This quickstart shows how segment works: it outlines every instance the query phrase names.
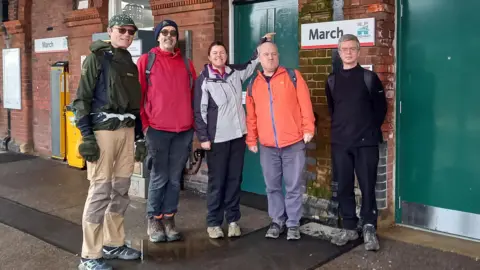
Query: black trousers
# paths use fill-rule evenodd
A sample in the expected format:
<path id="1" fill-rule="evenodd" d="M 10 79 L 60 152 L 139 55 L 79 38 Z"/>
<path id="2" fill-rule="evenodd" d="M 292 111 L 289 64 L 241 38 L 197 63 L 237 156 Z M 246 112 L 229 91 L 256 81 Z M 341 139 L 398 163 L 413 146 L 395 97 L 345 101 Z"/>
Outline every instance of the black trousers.
<path id="1" fill-rule="evenodd" d="M 352 230 L 357 228 L 358 220 L 356 213 L 356 206 L 354 188 L 355 173 L 356 173 L 359 185 L 362 195 L 362 202 L 360 215 L 364 224 L 371 224 L 377 226 L 378 211 L 377 209 L 375 189 L 377 176 L 377 171 L 379 159 L 379 150 L 378 146 L 366 147 L 354 147 L 348 148 L 338 145 L 332 145 L 332 159 L 333 179 L 337 182 L 338 186 L 337 196 L 341 215 L 343 220 L 343 228 Z"/>
<path id="2" fill-rule="evenodd" d="M 213 143 L 210 150 L 206 153 L 207 159 L 208 173 L 207 208 L 208 208 L 207 221 L 208 227 L 221 226 L 224 220 L 224 214 L 227 223 L 235 222 L 239 220 L 241 216 L 240 211 L 240 195 L 244 157 L 246 146 L 244 137 L 221 143 Z"/>

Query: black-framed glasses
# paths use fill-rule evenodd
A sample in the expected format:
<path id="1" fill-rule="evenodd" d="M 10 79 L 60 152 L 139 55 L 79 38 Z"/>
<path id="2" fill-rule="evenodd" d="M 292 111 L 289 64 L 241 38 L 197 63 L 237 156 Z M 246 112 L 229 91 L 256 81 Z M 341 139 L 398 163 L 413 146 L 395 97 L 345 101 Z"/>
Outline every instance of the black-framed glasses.
<path id="1" fill-rule="evenodd" d="M 117 30 L 120 34 L 124 34 L 128 32 L 129 35 L 134 36 L 136 32 L 136 30 L 129 29 L 123 28 L 116 28 Z"/>
<path id="2" fill-rule="evenodd" d="M 170 31 L 166 29 L 164 31 L 163 29 L 160 33 L 164 36 L 167 36 L 169 33 L 171 37 L 177 37 L 177 31 L 175 30 L 170 30 Z"/>

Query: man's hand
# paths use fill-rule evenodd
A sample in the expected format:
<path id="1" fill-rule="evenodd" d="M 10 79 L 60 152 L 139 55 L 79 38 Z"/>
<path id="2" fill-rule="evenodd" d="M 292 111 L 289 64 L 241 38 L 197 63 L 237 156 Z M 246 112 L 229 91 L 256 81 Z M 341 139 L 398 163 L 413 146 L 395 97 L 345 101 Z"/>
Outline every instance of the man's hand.
<path id="1" fill-rule="evenodd" d="M 256 146 L 248 146 L 248 148 L 251 152 L 256 153 L 258 152 L 258 146 L 254 145 Z"/>
<path id="2" fill-rule="evenodd" d="M 210 150 L 211 148 L 211 142 L 209 141 L 205 141 L 207 142 L 202 142 L 201 144 L 201 148 L 205 150 Z"/>
<path id="3" fill-rule="evenodd" d="M 143 140 L 137 140 L 135 143 L 135 161 L 139 162 L 143 162 L 145 159 L 147 155 L 147 151 L 145 143 L 145 140 L 141 139 Z"/>
<path id="4" fill-rule="evenodd" d="M 305 143 L 307 143 L 311 141 L 313 137 L 313 134 L 309 133 L 305 133 L 303 137 Z"/>
<path id="5" fill-rule="evenodd" d="M 147 132 L 149 128 L 150 127 L 146 127 L 143 132 L 144 134 L 145 137 L 147 133 Z"/>
<path id="6" fill-rule="evenodd" d="M 99 159 L 100 155 L 100 150 L 96 141 L 95 135 L 88 135 L 82 138 L 82 142 L 78 147 L 79 154 L 87 161 L 90 162 L 95 162 Z"/>
<path id="7" fill-rule="evenodd" d="M 272 32 L 273 33 L 268 33 L 263 36 L 263 38 L 266 38 L 268 42 L 269 41 L 272 41 L 273 37 L 276 33 Z"/>

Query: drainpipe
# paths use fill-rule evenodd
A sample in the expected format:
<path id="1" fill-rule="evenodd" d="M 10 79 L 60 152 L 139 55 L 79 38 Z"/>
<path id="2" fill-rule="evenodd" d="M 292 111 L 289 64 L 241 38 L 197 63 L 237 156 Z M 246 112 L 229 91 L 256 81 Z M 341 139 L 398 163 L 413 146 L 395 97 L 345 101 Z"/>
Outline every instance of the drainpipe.
<path id="1" fill-rule="evenodd" d="M 11 139 L 11 110 L 9 109 L 7 109 L 7 137 L 4 138 L 2 143 L 4 147 L 5 150 L 8 151 L 8 145 Z M 2 22 L 1 27 L 4 38 L 4 43 L 7 49 L 11 48 L 10 47 L 10 43 L 11 41 L 7 30 L 4 24 Z"/>

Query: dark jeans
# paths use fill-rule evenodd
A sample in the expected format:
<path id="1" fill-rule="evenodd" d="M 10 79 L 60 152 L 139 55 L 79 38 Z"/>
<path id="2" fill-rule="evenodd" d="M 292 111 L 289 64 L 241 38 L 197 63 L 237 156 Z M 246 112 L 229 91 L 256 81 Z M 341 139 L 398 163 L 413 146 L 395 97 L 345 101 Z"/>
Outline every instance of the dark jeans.
<path id="1" fill-rule="evenodd" d="M 213 143 L 210 151 L 207 151 L 208 176 L 207 207 L 208 208 L 207 221 L 208 227 L 221 226 L 225 217 L 226 221 L 229 223 L 238 221 L 241 217 L 240 210 L 240 189 L 241 185 L 245 151 L 246 147 L 245 141 L 245 137 L 221 143 Z"/>
<path id="2" fill-rule="evenodd" d="M 354 188 L 355 173 L 356 173 L 362 196 L 361 215 L 364 224 L 373 224 L 376 228 L 378 213 L 376 199 L 375 189 L 377 177 L 377 171 L 379 159 L 379 150 L 378 146 L 368 147 L 355 147 L 347 148 L 337 145 L 332 145 L 332 154 L 333 176 L 338 184 L 338 199 L 340 210 L 343 220 L 343 228 L 353 230 L 357 228 L 358 218 L 356 214 L 356 206 Z"/>
<path id="3" fill-rule="evenodd" d="M 150 174 L 150 178 L 147 211 L 148 217 L 157 216 L 164 214 L 176 214 L 179 200 L 180 183 L 183 176 L 183 172 L 189 155 L 189 146 L 193 138 L 193 129 L 179 133 L 156 130 L 149 126 L 146 136 L 149 158 L 152 158 L 152 168 Z"/>

